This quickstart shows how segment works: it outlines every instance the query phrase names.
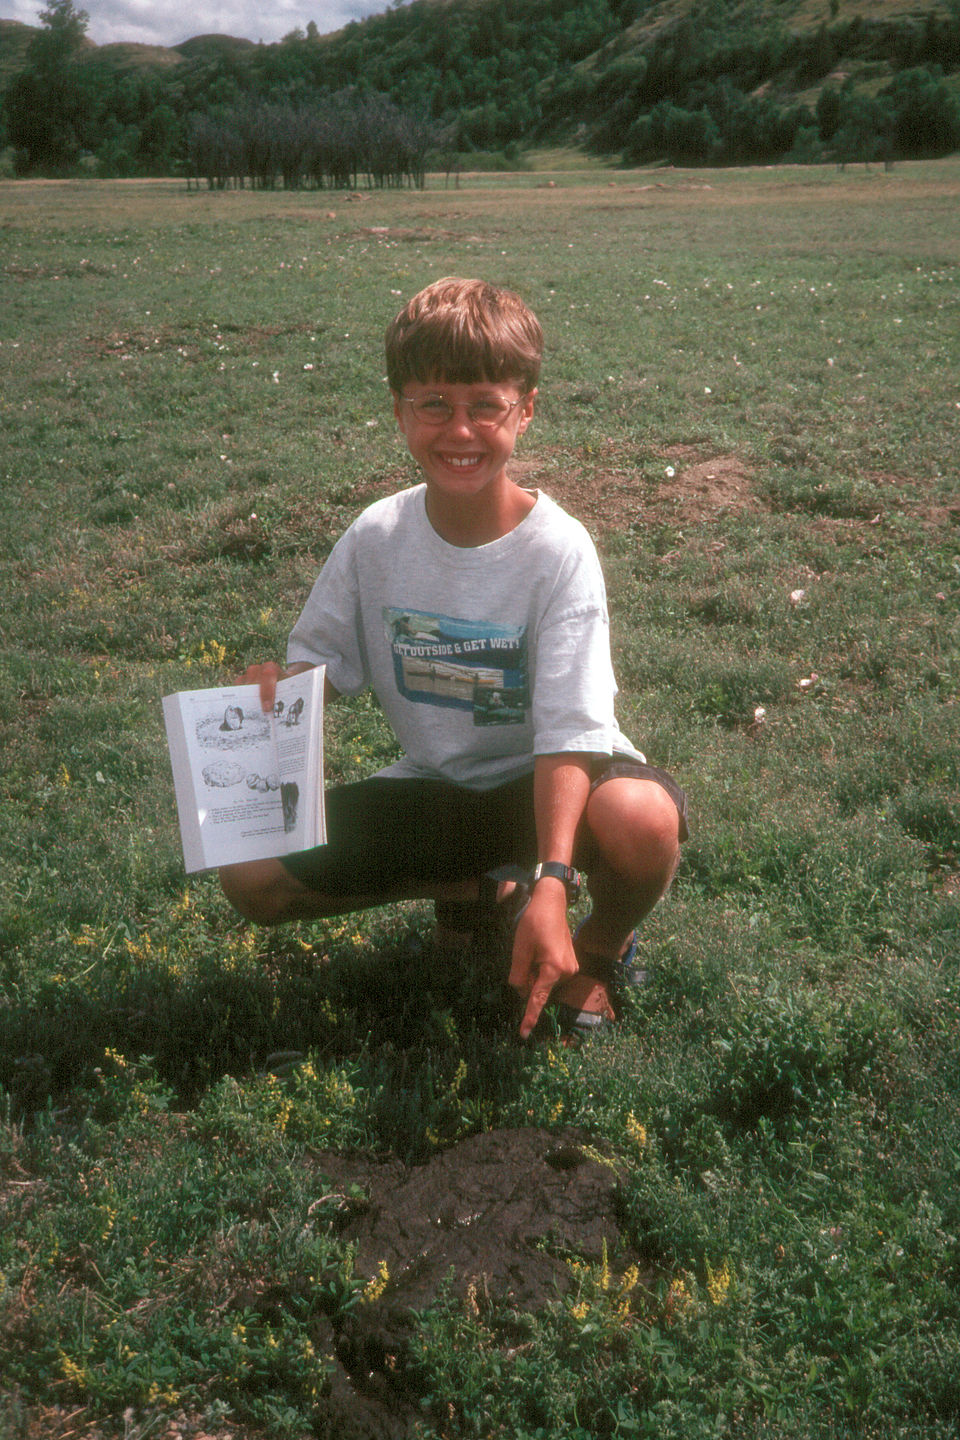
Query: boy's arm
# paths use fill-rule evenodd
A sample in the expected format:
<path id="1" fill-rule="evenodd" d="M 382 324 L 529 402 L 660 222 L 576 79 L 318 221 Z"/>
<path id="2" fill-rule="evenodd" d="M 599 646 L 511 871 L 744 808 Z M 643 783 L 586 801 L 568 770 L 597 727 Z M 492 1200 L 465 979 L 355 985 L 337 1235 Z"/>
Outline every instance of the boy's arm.
<path id="1" fill-rule="evenodd" d="M 579 971 L 567 919 L 567 895 L 563 881 L 545 876 L 534 887 L 529 903 L 517 926 L 509 983 L 528 998 L 520 1028 L 522 1039 L 531 1033 L 555 985 Z M 591 756 L 566 753 L 536 756 L 534 775 L 534 798 L 539 860 L 571 865 L 577 829 L 585 809 L 589 793 Z"/>
<path id="2" fill-rule="evenodd" d="M 271 661 L 249 666 L 239 683 L 248 684 L 255 684 L 259 686 L 262 709 L 266 712 L 272 711 L 275 699 L 276 686 L 278 681 L 314 668 L 314 664 L 310 662 L 295 662 L 285 667 L 275 662 Z M 325 676 L 324 683 L 324 698 L 325 702 L 335 699 L 339 693 Z"/>

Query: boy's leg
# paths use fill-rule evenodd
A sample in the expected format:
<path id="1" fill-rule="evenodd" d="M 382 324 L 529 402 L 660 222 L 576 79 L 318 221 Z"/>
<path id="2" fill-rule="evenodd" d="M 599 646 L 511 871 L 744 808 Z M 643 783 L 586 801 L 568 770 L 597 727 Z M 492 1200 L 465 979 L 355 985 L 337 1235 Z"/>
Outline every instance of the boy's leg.
<path id="1" fill-rule="evenodd" d="M 629 934 L 668 890 L 678 864 L 681 844 L 687 836 L 685 797 L 669 776 L 650 767 L 635 767 L 637 774 L 621 773 L 628 767 L 616 763 L 592 788 L 585 814 L 585 830 L 580 847 L 593 909 L 581 932 L 585 951 L 617 958 Z"/>
<path id="2" fill-rule="evenodd" d="M 263 860 L 220 867 L 219 876 L 224 894 L 238 912 L 253 923 L 270 926 L 294 920 L 314 919 L 364 909 L 398 899 L 425 898 L 402 886 L 391 892 L 382 891 L 349 893 L 344 891 L 328 893 L 313 887 L 292 874 L 280 860 Z"/>
<path id="3" fill-rule="evenodd" d="M 511 846 L 522 841 L 523 823 L 503 823 L 503 817 L 527 812 L 523 798 L 528 781 L 513 782 L 492 792 L 474 792 L 440 781 L 377 778 L 331 789 L 326 796 L 329 844 L 280 860 L 252 862 L 222 868 L 220 876 L 225 895 L 242 915 L 257 923 L 271 925 L 290 920 L 317 918 L 404 899 L 427 898 L 455 901 L 476 899 L 483 872 L 512 858 Z M 531 834 L 524 843 L 535 846 L 531 822 Z"/>
<path id="4" fill-rule="evenodd" d="M 575 863 L 585 871 L 593 909 L 576 934 L 575 948 L 582 971 L 556 991 L 553 998 L 580 1016 L 575 1028 L 582 1029 L 615 1017 L 609 990 L 617 961 L 623 953 L 634 929 L 668 889 L 678 864 L 680 847 L 688 835 L 686 797 L 668 773 L 638 762 L 615 761 L 594 781 L 579 837 Z"/>

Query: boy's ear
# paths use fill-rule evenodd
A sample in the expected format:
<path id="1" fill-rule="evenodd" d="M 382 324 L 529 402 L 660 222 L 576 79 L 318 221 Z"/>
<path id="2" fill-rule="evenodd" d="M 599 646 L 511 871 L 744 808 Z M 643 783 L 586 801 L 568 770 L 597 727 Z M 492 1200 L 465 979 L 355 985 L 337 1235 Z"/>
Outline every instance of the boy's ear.
<path id="1" fill-rule="evenodd" d="M 528 393 L 524 399 L 524 403 L 520 411 L 520 423 L 518 429 L 518 434 L 522 434 L 526 429 L 533 418 L 538 390 L 535 388 Z"/>

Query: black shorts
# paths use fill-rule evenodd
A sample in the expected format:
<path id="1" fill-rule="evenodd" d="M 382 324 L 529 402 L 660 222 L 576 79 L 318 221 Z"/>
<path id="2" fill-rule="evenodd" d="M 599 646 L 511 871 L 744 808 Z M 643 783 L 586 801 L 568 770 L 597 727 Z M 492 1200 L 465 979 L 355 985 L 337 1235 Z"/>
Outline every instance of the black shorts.
<path id="1" fill-rule="evenodd" d="M 503 785 L 478 792 L 440 780 L 376 778 L 330 788 L 325 795 L 328 844 L 283 858 L 285 868 L 310 888 L 325 896 L 364 897 L 368 903 L 427 894 L 440 884 L 472 879 L 505 863 L 531 868 L 537 859 L 532 772 Z M 671 775 L 657 767 L 628 759 L 600 760 L 590 790 L 614 778 L 652 779 L 669 793 L 679 812 L 681 841 L 688 837 L 686 795 Z M 574 855 L 574 862 L 583 865 L 588 858 Z"/>

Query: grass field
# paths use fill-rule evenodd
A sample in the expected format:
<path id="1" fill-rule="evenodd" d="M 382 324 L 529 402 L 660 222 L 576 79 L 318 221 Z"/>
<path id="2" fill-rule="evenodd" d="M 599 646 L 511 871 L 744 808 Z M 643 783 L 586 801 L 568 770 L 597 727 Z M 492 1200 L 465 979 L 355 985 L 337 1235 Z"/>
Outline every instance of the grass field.
<path id="1" fill-rule="evenodd" d="M 374 194 L 190 193 L 173 182 L 0 185 L 0 464 L 6 516 L 0 535 L 0 720 L 3 748 L 0 895 L 0 1438 L 388 1435 L 435 1437 L 951 1437 L 960 1427 L 960 730 L 958 636 L 960 585 L 960 161 L 895 168 L 483 176 L 452 189 Z M 414 478 L 390 418 L 380 341 L 403 296 L 448 273 L 480 274 L 523 291 L 548 333 L 540 406 L 516 468 L 583 518 L 598 539 L 608 577 L 623 729 L 688 789 L 694 828 L 675 887 L 643 931 L 648 985 L 629 997 L 618 1033 L 578 1050 L 518 1047 L 471 973 L 445 974 L 431 962 L 429 907 L 414 905 L 268 934 L 238 922 L 210 877 L 183 877 L 159 696 L 231 678 L 250 660 L 281 657 L 286 634 L 331 543 L 364 503 Z M 335 1159 L 451 1165 L 467 1137 L 528 1128 L 584 1131 L 613 1176 L 616 1231 L 602 1250 L 540 1238 L 564 1284 L 527 1309 L 479 1281 L 419 1305 L 400 1345 L 349 1356 L 342 1339 L 405 1291 L 384 1257 L 366 1258 L 344 1225 L 364 1186 L 334 1182 Z M 333 707 L 326 736 L 330 779 L 365 775 L 395 753 L 376 706 L 365 698 Z"/>

